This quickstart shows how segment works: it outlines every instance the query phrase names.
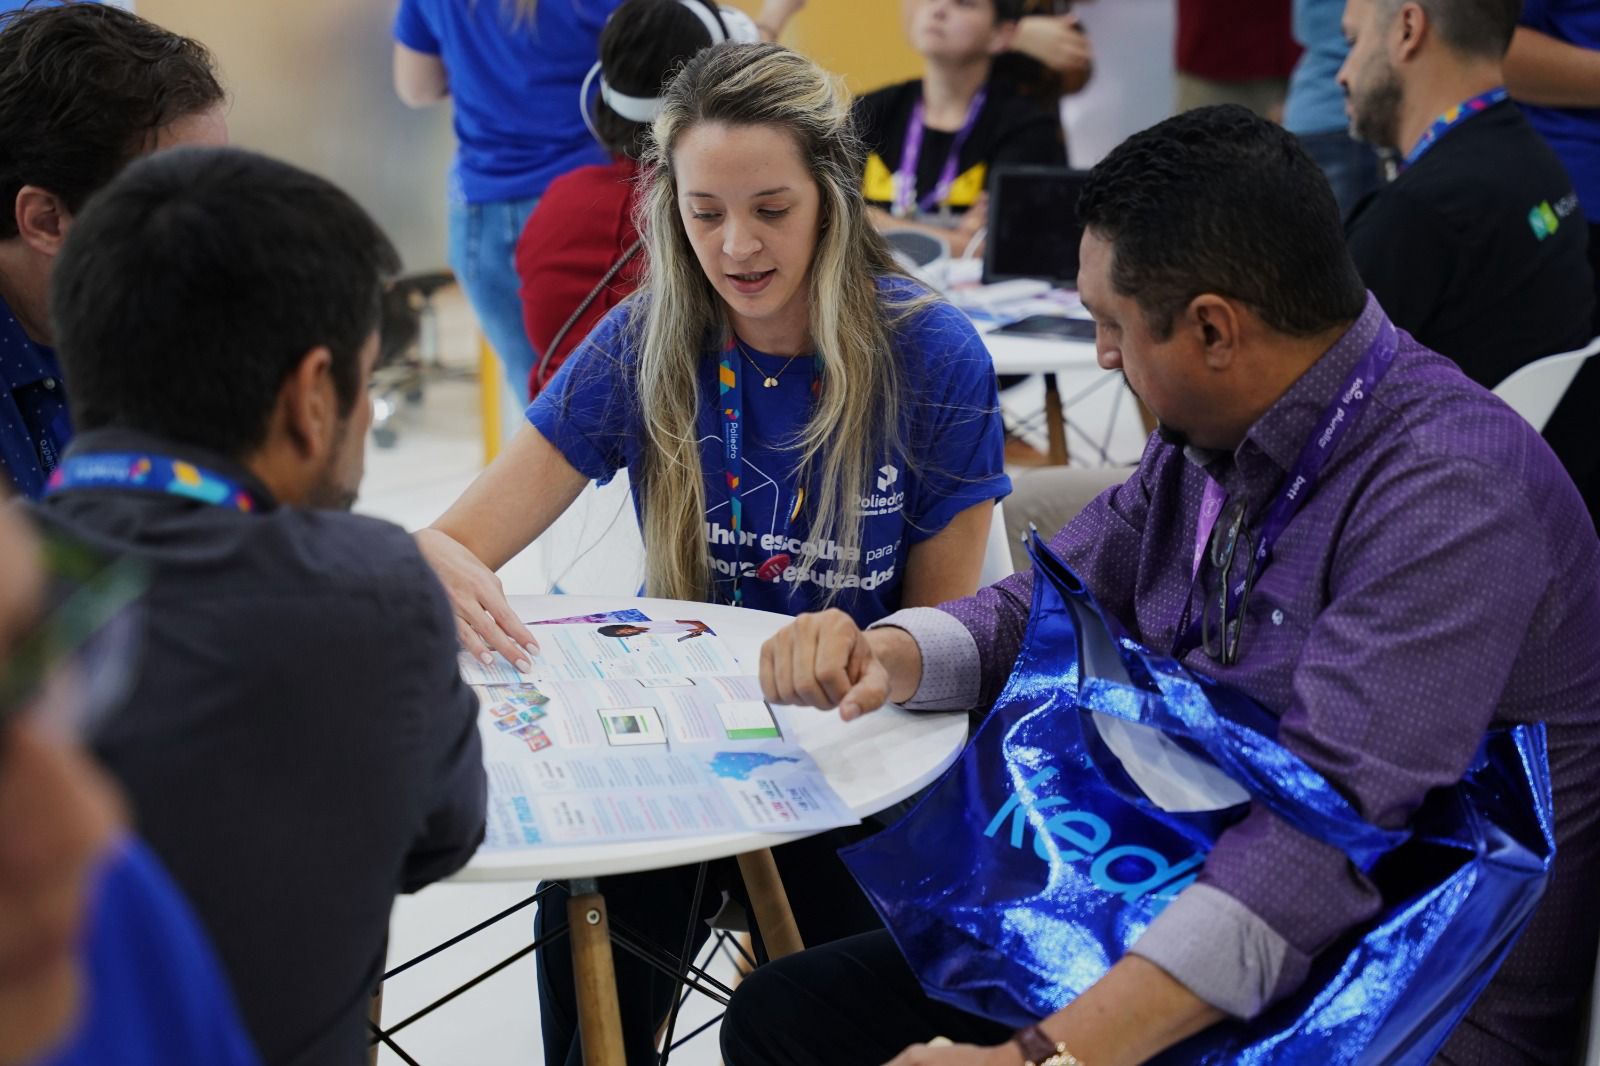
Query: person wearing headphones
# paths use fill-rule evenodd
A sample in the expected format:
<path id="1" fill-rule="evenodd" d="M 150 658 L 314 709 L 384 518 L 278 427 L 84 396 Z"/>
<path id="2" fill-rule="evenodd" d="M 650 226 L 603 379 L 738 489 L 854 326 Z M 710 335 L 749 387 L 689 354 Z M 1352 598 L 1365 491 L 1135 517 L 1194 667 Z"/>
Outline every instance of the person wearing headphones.
<path id="1" fill-rule="evenodd" d="M 589 135 L 578 104 L 604 25 L 623 0 L 401 0 L 394 22 L 393 76 L 397 96 L 410 107 L 422 108 L 450 98 L 459 148 L 449 179 L 449 261 L 503 367 L 514 394 L 522 395 L 536 356 L 523 328 L 513 263 L 514 242 L 551 180 L 580 166 L 605 163 L 605 154 Z M 772 38 L 805 0 L 766 0 L 754 24 Z"/>
<path id="2" fill-rule="evenodd" d="M 498 651 L 526 670 L 538 652 L 537 640 L 509 606 L 494 571 L 543 532 L 588 483 L 627 467 L 644 536 L 647 592 L 652 596 L 740 605 L 788 614 L 829 607 L 866 621 L 899 607 L 930 606 L 976 589 L 995 499 L 1008 491 L 992 362 L 966 318 L 900 271 L 866 216 L 858 185 L 863 158 L 843 85 L 807 59 L 776 46 L 724 43 L 697 53 L 666 89 L 643 161 L 642 211 L 648 268 L 641 289 L 604 318 L 529 408 L 528 423 L 455 505 L 416 538 L 455 603 L 459 636 L 474 656 Z M 844 935 L 876 920 L 823 836 L 775 849 L 800 930 L 808 944 Z M 681 944 L 694 869 L 606 878 L 601 887 L 617 919 L 662 943 Z M 671 985 L 642 964 L 617 958 L 627 1062 L 654 1062 L 656 1030 L 671 1004 Z M 542 1014 L 547 1063 L 578 1062 L 570 957 L 563 941 L 540 953 Z M 713 867 L 692 937 L 702 943 L 722 889 L 740 891 L 732 861 Z M 563 900 L 538 919 L 559 922 Z"/>
<path id="3" fill-rule="evenodd" d="M 642 245 L 633 217 L 637 204 L 636 181 L 649 127 L 660 110 L 660 89 L 689 56 L 712 44 L 728 40 L 751 42 L 777 38 L 800 4 L 769 4 L 759 25 L 738 9 L 718 7 L 707 0 L 627 0 L 607 22 L 599 40 L 600 57 L 588 75 L 600 83 L 594 99 L 586 90 L 577 101 L 592 134 L 611 156 L 609 163 L 581 167 L 553 181 L 528 220 L 516 245 L 515 258 L 525 329 L 537 355 L 527 386 L 532 397 L 548 384 L 564 360 L 603 317 L 637 287 L 643 269 Z"/>

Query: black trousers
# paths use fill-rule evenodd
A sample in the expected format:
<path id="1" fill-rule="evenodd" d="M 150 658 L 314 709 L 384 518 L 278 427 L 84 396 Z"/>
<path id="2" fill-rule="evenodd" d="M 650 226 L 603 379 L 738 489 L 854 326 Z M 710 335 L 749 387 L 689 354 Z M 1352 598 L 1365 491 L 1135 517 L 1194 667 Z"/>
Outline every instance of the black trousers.
<path id="1" fill-rule="evenodd" d="M 692 952 L 699 952 L 711 933 L 705 922 L 721 907 L 723 891 L 749 907 L 735 859 L 726 859 L 709 865 L 701 906 L 695 915 L 689 915 L 698 868 L 692 866 L 598 879 L 613 926 L 624 926 L 675 957 L 689 935 Z M 802 938 L 807 945 L 817 945 L 882 927 L 880 919 L 836 854 L 838 849 L 872 834 L 880 827 L 870 824 L 825 833 L 782 846 L 772 851 Z M 672 1005 L 674 980 L 623 950 L 613 950 L 626 1061 L 632 1066 L 656 1064 L 655 1035 Z M 537 952 L 537 975 L 545 1062 L 551 1066 L 583 1066 L 569 938 L 564 937 Z M 566 895 L 558 891 L 539 903 L 535 918 L 536 937 L 566 926 Z M 765 952 L 758 935 L 754 936 L 757 960 L 765 963 Z"/>
<path id="2" fill-rule="evenodd" d="M 818 947 L 764 965 L 741 983 L 721 1027 L 721 1047 L 725 1066 L 881 1066 L 909 1045 L 943 1035 L 956 1043 L 999 1044 L 1010 1038 L 1010 1029 L 927 998 L 888 932 L 880 930 Z"/>

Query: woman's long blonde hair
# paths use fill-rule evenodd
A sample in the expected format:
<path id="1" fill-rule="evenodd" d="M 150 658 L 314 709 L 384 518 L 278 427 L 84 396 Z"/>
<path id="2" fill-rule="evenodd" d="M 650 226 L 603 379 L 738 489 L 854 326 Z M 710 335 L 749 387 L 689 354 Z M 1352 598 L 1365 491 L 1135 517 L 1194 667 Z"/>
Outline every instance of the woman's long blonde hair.
<path id="1" fill-rule="evenodd" d="M 680 137 L 700 123 L 780 127 L 793 137 L 821 193 L 818 236 L 810 280 L 810 336 L 821 362 L 821 391 L 796 447 L 798 475 L 811 494 L 804 501 L 805 542 L 794 566 L 808 573 L 827 540 L 839 546 L 836 569 L 842 576 L 861 572 L 862 503 L 879 465 L 900 450 L 904 376 L 889 335 L 895 322 L 932 298 L 914 290 L 889 298 L 879 291 L 880 277 L 901 272 L 867 217 L 859 189 L 865 154 L 852 126 L 849 96 L 841 83 L 807 59 L 776 45 L 722 44 L 697 53 L 668 87 L 645 159 L 639 223 L 648 245 L 647 275 L 627 326 L 636 336 L 638 401 L 647 438 L 640 495 L 650 595 L 691 600 L 708 598 L 714 588 L 706 540 L 707 492 L 699 439 L 700 363 L 727 343 L 730 327 L 719 299 L 699 265 L 681 220 L 672 156 Z"/>

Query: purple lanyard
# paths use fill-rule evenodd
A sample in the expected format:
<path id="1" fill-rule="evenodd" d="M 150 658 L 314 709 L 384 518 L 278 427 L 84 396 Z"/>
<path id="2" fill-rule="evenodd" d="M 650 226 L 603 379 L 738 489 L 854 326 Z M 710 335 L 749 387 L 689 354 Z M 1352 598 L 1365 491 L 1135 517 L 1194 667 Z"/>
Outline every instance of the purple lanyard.
<path id="1" fill-rule="evenodd" d="M 1418 142 L 1404 158 L 1401 169 L 1414 165 L 1444 134 L 1471 117 L 1508 98 L 1508 91 L 1503 87 L 1497 87 L 1472 97 L 1455 106 L 1434 120 Z"/>
<path id="2" fill-rule="evenodd" d="M 781 544 L 775 547 L 775 552 L 758 566 L 745 566 L 742 562 L 743 548 L 740 535 L 743 528 L 743 511 L 739 488 L 743 471 L 744 430 L 742 416 L 743 377 L 736 338 L 730 335 L 719 365 L 719 399 L 721 407 L 725 481 L 728 493 L 731 528 L 734 534 L 735 569 L 730 600 L 732 606 L 743 606 L 742 579 L 752 573 L 760 580 L 778 582 L 793 559 Z M 787 542 L 794 522 L 804 502 L 804 490 L 798 478 L 783 516 L 780 541 Z M 813 403 L 820 391 L 822 364 L 820 356 L 814 356 L 811 392 Z"/>
<path id="3" fill-rule="evenodd" d="M 929 213 L 948 198 L 956 177 L 960 153 L 977 122 L 978 117 L 986 101 L 986 89 L 980 88 L 971 101 L 964 123 L 955 136 L 936 185 L 932 191 L 919 200 L 916 196 L 918 166 L 925 129 L 925 102 L 919 98 L 914 107 L 907 128 L 899 166 L 895 175 L 892 214 L 899 219 L 910 216 L 914 209 Z"/>
<path id="4" fill-rule="evenodd" d="M 1359 419 L 1378 382 L 1392 365 L 1399 341 L 1393 325 L 1384 319 L 1378 333 L 1323 414 L 1284 481 L 1263 522 L 1255 551 L 1248 561 L 1246 573 L 1227 590 L 1229 614 L 1236 613 L 1246 585 L 1265 568 L 1273 545 L 1312 493 L 1326 465 L 1353 424 Z M 1179 659 L 1198 643 L 1199 621 L 1190 622 L 1193 595 L 1206 549 L 1227 499 L 1227 491 L 1208 475 L 1196 529 L 1192 581 L 1178 629 L 1180 639 L 1172 654 Z"/>

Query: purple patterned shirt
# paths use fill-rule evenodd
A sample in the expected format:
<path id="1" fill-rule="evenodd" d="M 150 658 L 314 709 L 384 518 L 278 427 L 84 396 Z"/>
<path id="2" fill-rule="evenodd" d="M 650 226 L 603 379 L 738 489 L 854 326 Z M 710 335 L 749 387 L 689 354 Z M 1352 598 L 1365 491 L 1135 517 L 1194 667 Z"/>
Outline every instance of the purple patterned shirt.
<path id="1" fill-rule="evenodd" d="M 1223 666 L 1196 648 L 1184 660 L 1281 714 L 1280 740 L 1342 789 L 1367 819 L 1388 827 L 1404 823 L 1429 790 L 1458 781 L 1490 723 L 1546 722 L 1557 816 L 1558 855 L 1548 892 L 1514 951 L 1446 1048 L 1445 1062 L 1555 1062 L 1572 1052 L 1600 924 L 1600 544 L 1576 489 L 1539 435 L 1506 406 L 1402 331 L 1398 355 L 1302 509 L 1284 531 L 1250 595 L 1237 665 Z M 1361 318 L 1256 423 L 1233 454 L 1188 453 L 1153 436 L 1134 476 L 1092 502 L 1051 544 L 1136 638 L 1163 651 L 1171 646 L 1190 585 L 1198 513 L 1208 472 L 1259 518 L 1325 408 L 1380 327 L 1384 313 L 1371 297 Z M 1259 806 L 1219 839 L 1199 880 L 1164 912 L 1135 947 L 1211 1003 L 1239 1016 L 1252 1015 L 1302 982 L 1313 956 L 1381 906 L 1373 886 L 1339 851 L 1299 834 Z M 989 707 L 1011 669 L 1027 624 L 1032 574 L 1020 573 L 967 599 L 886 618 L 912 634 L 923 648 L 924 676 L 912 708 Z"/>

